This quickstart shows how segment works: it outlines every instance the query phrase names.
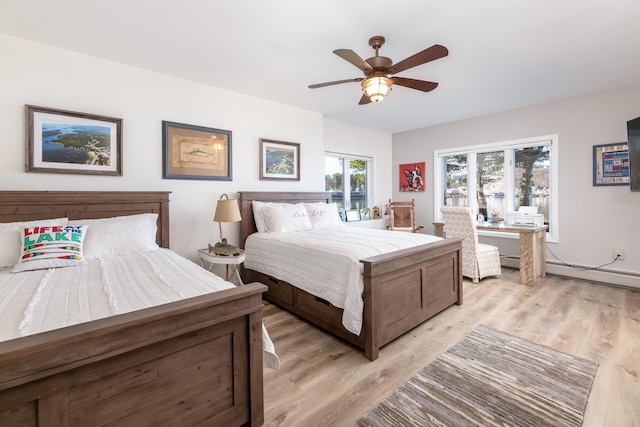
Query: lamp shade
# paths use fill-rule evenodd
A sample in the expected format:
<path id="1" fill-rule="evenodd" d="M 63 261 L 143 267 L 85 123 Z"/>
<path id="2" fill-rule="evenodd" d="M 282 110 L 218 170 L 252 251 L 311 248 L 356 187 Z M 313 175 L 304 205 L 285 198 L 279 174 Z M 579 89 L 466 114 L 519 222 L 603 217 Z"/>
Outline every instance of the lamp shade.
<path id="1" fill-rule="evenodd" d="M 361 84 L 364 94 L 368 96 L 372 102 L 379 102 L 387 95 L 391 92 L 392 84 L 393 84 L 392 80 L 386 77 L 380 76 L 372 77 L 365 80 Z"/>
<path id="2" fill-rule="evenodd" d="M 234 199 L 221 199 L 217 201 L 216 210 L 214 216 L 213 221 L 218 222 L 237 222 L 242 220 L 237 201 Z"/>

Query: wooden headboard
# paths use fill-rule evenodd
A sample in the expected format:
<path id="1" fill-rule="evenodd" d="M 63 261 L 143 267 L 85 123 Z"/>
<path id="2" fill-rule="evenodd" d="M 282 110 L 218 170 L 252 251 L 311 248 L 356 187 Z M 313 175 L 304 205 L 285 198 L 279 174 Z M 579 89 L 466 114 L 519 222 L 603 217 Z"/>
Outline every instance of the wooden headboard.
<path id="1" fill-rule="evenodd" d="M 50 218 L 65 217 L 72 219 L 93 219 L 144 213 L 158 213 L 158 219 L 157 244 L 162 247 L 169 248 L 169 192 L 136 191 L 130 192 L 102 191 L 0 191 L 0 222 L 30 221 Z"/>
<path id="2" fill-rule="evenodd" d="M 247 237 L 257 231 L 253 214 L 252 203 L 253 201 L 285 203 L 316 202 L 323 202 L 327 203 L 331 202 L 331 192 L 239 192 L 239 197 L 238 201 L 242 219 L 240 237 L 240 247 L 243 248 Z"/>

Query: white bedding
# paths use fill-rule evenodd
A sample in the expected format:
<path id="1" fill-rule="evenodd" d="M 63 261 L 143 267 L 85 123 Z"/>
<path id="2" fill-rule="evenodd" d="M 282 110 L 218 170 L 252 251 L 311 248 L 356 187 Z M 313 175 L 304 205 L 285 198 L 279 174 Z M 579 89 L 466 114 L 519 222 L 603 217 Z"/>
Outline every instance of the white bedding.
<path id="1" fill-rule="evenodd" d="M 234 285 L 211 273 L 192 262 L 167 249 L 160 248 L 153 251 L 143 252 L 92 260 L 79 266 L 31 271 L 15 274 L 7 270 L 0 271 L 0 343 L 11 339 L 124 313 L 233 287 Z M 263 325 L 264 364 L 277 370 L 279 362 L 272 343 Z"/>
<path id="2" fill-rule="evenodd" d="M 359 261 L 364 258 L 441 240 L 439 237 L 423 234 L 398 232 L 383 230 L 346 227 L 341 226 L 289 233 L 255 233 L 249 236 L 245 243 L 246 260 L 245 267 L 285 281 L 344 310 L 342 322 L 345 329 L 359 336 L 362 326 L 364 302 L 362 296 L 364 287 L 363 274 L 363 264 Z"/>

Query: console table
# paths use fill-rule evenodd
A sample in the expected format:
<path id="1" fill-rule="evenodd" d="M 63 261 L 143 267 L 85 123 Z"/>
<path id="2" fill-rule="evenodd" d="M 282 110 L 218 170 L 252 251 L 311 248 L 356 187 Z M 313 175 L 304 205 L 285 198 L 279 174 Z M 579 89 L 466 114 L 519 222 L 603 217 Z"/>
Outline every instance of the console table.
<path id="1" fill-rule="evenodd" d="M 546 234 L 547 226 L 511 226 L 502 224 L 496 225 L 487 222 L 485 225 L 476 225 L 477 230 L 483 230 L 496 232 L 519 233 L 520 271 L 520 281 L 523 285 L 532 286 L 536 284 L 538 276 L 546 277 Z M 433 223 L 435 230 L 435 236 L 444 237 L 444 223 Z"/>

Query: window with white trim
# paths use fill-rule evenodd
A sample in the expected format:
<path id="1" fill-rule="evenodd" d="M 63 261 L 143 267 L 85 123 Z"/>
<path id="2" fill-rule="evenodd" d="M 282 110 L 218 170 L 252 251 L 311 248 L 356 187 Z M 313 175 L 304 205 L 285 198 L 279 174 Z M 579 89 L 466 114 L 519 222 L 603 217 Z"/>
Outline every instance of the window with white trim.
<path id="1" fill-rule="evenodd" d="M 501 218 L 505 217 L 505 212 L 516 211 L 522 206 L 538 206 L 538 212 L 545 215 L 545 224 L 549 226 L 548 238 L 553 241 L 557 241 L 558 235 L 557 171 L 558 157 L 558 135 L 547 136 L 434 151 L 435 181 L 434 217 L 438 222 L 443 220 L 440 210 L 441 206 L 468 206 L 477 214 L 488 216 L 496 214 Z"/>
<path id="2" fill-rule="evenodd" d="M 332 191 L 332 201 L 337 203 L 338 207 L 346 209 L 360 209 L 368 207 L 369 193 L 369 174 L 372 158 L 364 157 L 343 154 L 326 152 L 325 155 L 325 191 Z"/>

